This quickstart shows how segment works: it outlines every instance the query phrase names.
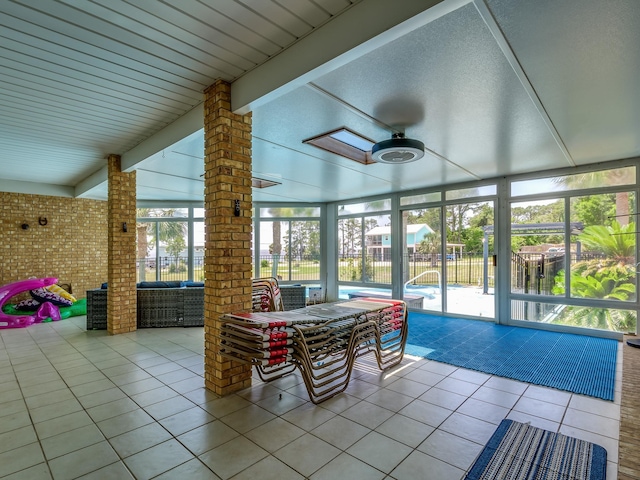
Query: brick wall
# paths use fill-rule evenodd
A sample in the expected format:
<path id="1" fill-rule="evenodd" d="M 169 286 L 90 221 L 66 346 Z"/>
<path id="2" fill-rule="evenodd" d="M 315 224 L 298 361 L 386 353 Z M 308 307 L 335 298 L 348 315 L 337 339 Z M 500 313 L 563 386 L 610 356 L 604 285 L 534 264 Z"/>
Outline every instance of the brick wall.
<path id="1" fill-rule="evenodd" d="M 60 283 L 70 283 L 74 294 L 79 298 L 86 298 L 86 290 L 99 287 L 107 278 L 107 202 L 94 200 L 0 192 L 0 285 L 26 279 L 30 277 L 57 277 Z M 39 225 L 39 217 L 46 218 L 47 225 Z M 29 224 L 29 229 L 24 230 L 20 227 L 24 223 Z"/>
<path id="2" fill-rule="evenodd" d="M 251 385 L 251 370 L 250 366 L 226 359 L 219 354 L 220 342 L 220 316 L 225 313 L 251 311 L 251 234 L 252 230 L 251 215 L 252 198 L 251 181 L 251 115 L 237 115 L 230 112 L 230 85 L 220 80 L 205 90 L 205 329 L 205 386 L 219 395 L 225 395 Z M 234 214 L 235 201 L 239 201 L 240 211 L 239 217 Z"/>

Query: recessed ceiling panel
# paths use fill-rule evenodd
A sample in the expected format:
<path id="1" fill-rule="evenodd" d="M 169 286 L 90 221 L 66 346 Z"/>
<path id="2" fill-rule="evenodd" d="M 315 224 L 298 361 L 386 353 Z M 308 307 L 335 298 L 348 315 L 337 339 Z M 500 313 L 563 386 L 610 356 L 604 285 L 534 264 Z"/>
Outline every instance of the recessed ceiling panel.
<path id="1" fill-rule="evenodd" d="M 195 180 L 188 178 L 145 170 L 138 170 L 136 174 L 136 182 L 137 196 L 138 200 L 156 200 L 169 199 L 179 201 L 202 201 L 204 197 L 204 182 L 201 180 Z"/>
<path id="2" fill-rule="evenodd" d="M 581 164 L 631 157 L 640 155 L 640 48 L 640 2 L 636 0 L 583 0 L 576 2 L 549 0 L 488 0 L 488 5 L 508 39 L 522 66 L 576 163 Z"/>
<path id="3" fill-rule="evenodd" d="M 485 178 L 570 165 L 557 145 L 538 111 L 473 4 L 468 4 L 314 81 L 319 86 L 333 95 L 382 121 L 406 128 L 406 135 L 424 142 L 427 147 L 481 178 Z"/>

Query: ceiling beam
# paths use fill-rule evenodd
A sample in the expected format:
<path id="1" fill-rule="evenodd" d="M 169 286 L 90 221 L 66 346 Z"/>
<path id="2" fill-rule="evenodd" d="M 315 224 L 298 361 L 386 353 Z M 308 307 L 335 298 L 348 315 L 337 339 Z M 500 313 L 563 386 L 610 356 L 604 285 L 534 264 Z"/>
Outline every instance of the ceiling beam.
<path id="1" fill-rule="evenodd" d="M 560 135 L 547 112 L 535 89 L 529 79 L 494 17 L 484 0 L 472 0 L 476 9 L 485 23 L 500 49 L 519 80 L 525 91 L 533 103 L 569 165 L 575 167 L 576 163 L 569 152 Z"/>
<path id="2" fill-rule="evenodd" d="M 74 198 L 74 189 L 72 186 L 68 186 L 13 180 L 0 179 L 0 192 L 6 192 L 26 194 L 43 195 Z"/>
<path id="3" fill-rule="evenodd" d="M 152 155 L 168 147 L 199 130 L 203 128 L 204 124 L 204 104 L 200 103 L 188 112 L 158 132 L 137 145 L 122 155 L 121 163 L 123 172 L 129 172 L 137 169 L 140 163 Z M 89 191 L 107 181 L 107 175 L 106 158 L 105 161 L 105 166 L 77 184 L 75 188 L 75 195 L 79 197 L 89 195 Z"/>

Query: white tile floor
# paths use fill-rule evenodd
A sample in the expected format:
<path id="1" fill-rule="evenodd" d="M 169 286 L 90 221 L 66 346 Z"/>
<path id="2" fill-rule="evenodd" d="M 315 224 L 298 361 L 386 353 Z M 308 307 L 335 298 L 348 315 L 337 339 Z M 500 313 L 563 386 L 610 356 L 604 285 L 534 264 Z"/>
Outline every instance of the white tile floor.
<path id="1" fill-rule="evenodd" d="M 617 477 L 620 401 L 621 353 L 617 370 L 616 399 L 613 403 L 505 379 L 408 356 L 393 372 L 381 373 L 371 364 L 359 363 L 347 392 L 317 406 L 309 402 L 299 376 L 294 375 L 266 384 L 254 379 L 254 387 L 221 399 L 203 388 L 203 328 L 146 329 L 130 334 L 109 337 L 105 331 L 84 331 L 85 317 L 74 317 L 66 320 L 19 329 L 0 330 L 0 479 L 184 479 L 384 479 L 461 479 L 503 417 L 596 442 L 608 450 L 608 480 Z"/>

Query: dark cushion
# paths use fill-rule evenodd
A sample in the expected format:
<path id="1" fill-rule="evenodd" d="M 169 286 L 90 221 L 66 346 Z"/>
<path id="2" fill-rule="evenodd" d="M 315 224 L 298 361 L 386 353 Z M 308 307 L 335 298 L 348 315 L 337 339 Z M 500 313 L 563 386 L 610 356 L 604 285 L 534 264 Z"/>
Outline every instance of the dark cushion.
<path id="1" fill-rule="evenodd" d="M 204 287 L 204 282 L 189 281 L 185 281 L 184 284 L 184 286 L 189 287 Z"/>
<path id="2" fill-rule="evenodd" d="M 180 281 L 158 281 L 150 282 L 146 281 L 144 282 L 140 282 L 137 284 L 137 288 L 180 288 L 184 287 L 186 282 Z"/>
<path id="3" fill-rule="evenodd" d="M 101 289 L 107 289 L 107 285 L 108 285 L 106 281 L 105 284 L 104 282 L 101 286 Z"/>

